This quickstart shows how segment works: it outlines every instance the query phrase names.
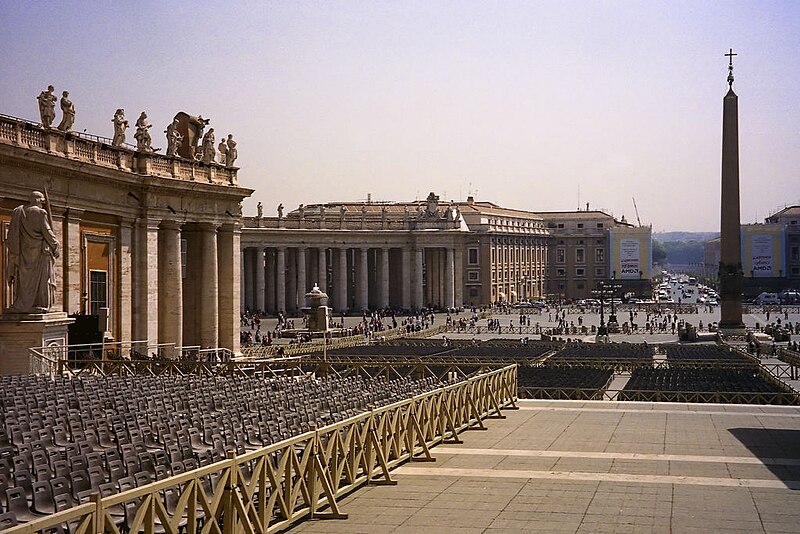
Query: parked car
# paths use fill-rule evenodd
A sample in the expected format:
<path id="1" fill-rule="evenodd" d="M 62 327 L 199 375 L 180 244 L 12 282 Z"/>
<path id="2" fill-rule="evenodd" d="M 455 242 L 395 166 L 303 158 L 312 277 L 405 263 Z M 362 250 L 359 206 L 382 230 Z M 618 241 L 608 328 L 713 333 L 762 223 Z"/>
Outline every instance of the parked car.
<path id="1" fill-rule="evenodd" d="M 780 301 L 784 304 L 793 304 L 800 303 L 800 292 L 793 290 L 785 290 L 778 294 Z"/>
<path id="2" fill-rule="evenodd" d="M 756 303 L 761 305 L 770 304 L 780 304 L 780 300 L 777 293 L 763 292 L 757 296 L 755 300 Z"/>

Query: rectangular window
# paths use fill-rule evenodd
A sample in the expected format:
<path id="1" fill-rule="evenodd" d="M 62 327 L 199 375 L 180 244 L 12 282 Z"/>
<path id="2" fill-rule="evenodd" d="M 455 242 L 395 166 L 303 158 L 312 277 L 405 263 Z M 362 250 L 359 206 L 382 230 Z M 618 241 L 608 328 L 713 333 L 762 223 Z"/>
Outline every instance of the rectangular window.
<path id="1" fill-rule="evenodd" d="M 469 290 L 469 294 L 471 298 L 477 298 L 479 295 L 479 289 L 475 287 L 471 287 Z"/>
<path id="2" fill-rule="evenodd" d="M 563 268 L 558 268 L 556 271 L 557 276 L 560 277 L 564 277 L 566 274 L 566 270 Z"/>
<path id="3" fill-rule="evenodd" d="M 479 281 L 479 271 L 469 271 L 468 274 L 468 280 L 471 281 Z"/>
<path id="4" fill-rule="evenodd" d="M 578 229 L 580 229 L 584 228 L 584 224 L 582 223 L 578 223 L 577 226 Z"/>
<path id="5" fill-rule="evenodd" d="M 576 276 L 579 277 L 584 277 L 585 275 L 585 269 L 581 268 L 577 268 L 576 271 Z"/>
<path id="6" fill-rule="evenodd" d="M 471 265 L 477 265 L 478 263 L 478 249 L 476 248 L 472 248 L 468 249 L 468 263 Z"/>
<path id="7" fill-rule="evenodd" d="M 566 250 L 563 248 L 558 248 L 557 251 L 557 260 L 556 258 L 557 263 L 564 263 L 565 261 Z"/>
<path id="8" fill-rule="evenodd" d="M 604 268 L 596 268 L 595 271 L 595 277 L 600 278 L 604 278 L 605 276 L 605 272 Z"/>
<path id="9" fill-rule="evenodd" d="M 577 285 L 577 289 L 584 289 L 584 283 L 582 282 L 578 282 Z"/>
<path id="10" fill-rule="evenodd" d="M 796 261 L 800 260 L 800 247 L 792 247 L 791 250 L 791 260 Z"/>
<path id="11" fill-rule="evenodd" d="M 598 229 L 602 229 L 604 227 L 604 223 L 597 223 L 597 227 Z"/>
<path id="12" fill-rule="evenodd" d="M 585 263 L 585 249 L 581 248 L 577 248 L 576 251 L 576 263 Z"/>
<path id="13" fill-rule="evenodd" d="M 596 249 L 595 251 L 596 255 L 595 260 L 596 263 L 604 263 L 604 249 Z"/>
<path id="14" fill-rule="evenodd" d="M 557 228 L 562 229 L 565 227 L 564 223 L 558 223 L 557 226 Z"/>
<path id="15" fill-rule="evenodd" d="M 108 307 L 107 302 L 107 272 L 92 270 L 90 273 L 90 308 L 89 313 L 92 315 L 99 315 L 100 309 Z"/>

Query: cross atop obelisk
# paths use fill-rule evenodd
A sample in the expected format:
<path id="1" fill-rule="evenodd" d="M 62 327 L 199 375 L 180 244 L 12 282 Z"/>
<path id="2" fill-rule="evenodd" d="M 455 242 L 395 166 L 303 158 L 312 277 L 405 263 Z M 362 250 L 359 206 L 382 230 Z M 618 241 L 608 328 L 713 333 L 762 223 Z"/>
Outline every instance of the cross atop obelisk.
<path id="1" fill-rule="evenodd" d="M 736 56 L 739 54 L 733 53 L 732 47 L 726 55 L 724 56 L 729 57 L 728 76 L 727 80 L 729 84 L 729 88 L 732 89 L 732 85 L 734 81 L 732 60 L 734 56 Z"/>

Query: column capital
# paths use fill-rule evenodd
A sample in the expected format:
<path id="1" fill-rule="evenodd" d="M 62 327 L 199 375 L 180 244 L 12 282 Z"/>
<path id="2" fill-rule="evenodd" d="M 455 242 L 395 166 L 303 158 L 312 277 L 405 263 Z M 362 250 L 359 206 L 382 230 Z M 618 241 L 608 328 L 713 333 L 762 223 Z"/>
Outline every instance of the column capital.
<path id="1" fill-rule="evenodd" d="M 159 227 L 166 230 L 181 230 L 182 225 L 179 221 L 170 219 L 165 219 L 160 221 Z"/>
<path id="2" fill-rule="evenodd" d="M 197 224 L 198 228 L 199 228 L 204 231 L 217 231 L 221 226 L 221 224 L 214 222 L 198 222 Z"/>

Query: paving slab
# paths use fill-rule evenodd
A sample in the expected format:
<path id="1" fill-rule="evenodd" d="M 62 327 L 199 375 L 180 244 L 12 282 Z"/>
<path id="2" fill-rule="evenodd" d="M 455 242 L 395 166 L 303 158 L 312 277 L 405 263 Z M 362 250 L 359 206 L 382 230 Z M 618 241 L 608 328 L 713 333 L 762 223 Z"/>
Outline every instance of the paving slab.
<path id="1" fill-rule="evenodd" d="M 800 408 L 771 406 L 523 400 L 519 410 L 505 410 L 506 419 L 485 420 L 488 431 L 462 433 L 463 444 L 446 444 L 432 448 L 435 463 L 406 463 L 392 472 L 399 485 L 361 488 L 341 501 L 341 509 L 350 515 L 348 520 L 307 521 L 293 528 L 291 532 L 439 533 L 560 532 L 799 532 L 800 515 Z"/>

